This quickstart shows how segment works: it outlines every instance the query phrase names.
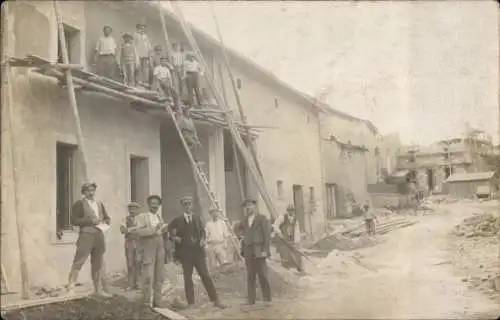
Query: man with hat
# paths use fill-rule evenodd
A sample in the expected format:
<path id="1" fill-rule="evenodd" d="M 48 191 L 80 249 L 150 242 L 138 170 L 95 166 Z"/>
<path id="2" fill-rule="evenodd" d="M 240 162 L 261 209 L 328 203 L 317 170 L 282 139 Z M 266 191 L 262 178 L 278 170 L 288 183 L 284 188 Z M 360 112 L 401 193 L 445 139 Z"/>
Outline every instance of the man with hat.
<path id="1" fill-rule="evenodd" d="M 227 263 L 227 256 L 226 247 L 227 241 L 230 237 L 228 227 L 227 229 L 226 222 L 220 217 L 221 213 L 221 210 L 217 208 L 212 208 L 208 211 L 211 217 L 211 220 L 207 221 L 205 228 L 207 241 L 208 260 L 211 268 L 219 266 Z"/>
<path id="2" fill-rule="evenodd" d="M 124 84 L 128 86 L 135 87 L 136 85 L 136 81 L 135 74 L 140 64 L 139 57 L 134 43 L 134 39 L 131 34 L 126 32 L 122 36 L 123 41 L 119 53 L 119 60 L 124 79 Z"/>
<path id="3" fill-rule="evenodd" d="M 187 88 L 190 107 L 198 107 L 201 105 L 202 99 L 200 90 L 199 79 L 201 71 L 201 67 L 197 59 L 195 54 L 191 52 L 186 53 L 186 58 L 184 62 L 184 68 L 186 75 L 186 84 Z M 196 102 L 194 101 L 196 97 Z"/>
<path id="4" fill-rule="evenodd" d="M 271 301 L 271 292 L 268 278 L 267 259 L 270 255 L 270 246 L 271 226 L 267 217 L 257 212 L 256 201 L 252 199 L 246 199 L 242 205 L 245 213 L 245 217 L 239 224 L 237 228 L 242 237 L 242 255 L 245 260 L 247 271 L 248 304 L 253 305 L 256 301 L 256 279 L 258 275 L 263 297 L 265 301 Z"/>
<path id="5" fill-rule="evenodd" d="M 136 218 L 139 213 L 140 206 L 137 202 L 132 202 L 128 204 L 128 214 L 125 218 L 124 221 L 120 227 L 120 232 L 124 235 L 125 241 L 125 254 L 127 265 L 127 272 L 129 287 L 129 289 L 138 289 L 139 285 L 140 266 L 139 251 L 137 240 L 138 237 L 135 231 L 137 226 Z"/>
<path id="6" fill-rule="evenodd" d="M 78 200 L 72 205 L 71 218 L 72 225 L 79 227 L 79 236 L 76 245 L 76 250 L 75 255 L 69 276 L 67 287 L 68 291 L 72 291 L 80 270 L 89 256 L 91 257 L 91 274 L 96 294 L 105 297 L 110 297 L 108 293 L 104 292 L 101 286 L 102 282 L 103 258 L 105 251 L 105 243 L 104 232 L 110 224 L 110 218 L 104 206 L 101 202 L 95 200 L 95 193 L 97 186 L 95 182 L 86 182 L 81 186 L 82 199 Z"/>
<path id="7" fill-rule="evenodd" d="M 205 257 L 206 232 L 201 218 L 193 212 L 193 198 L 190 196 L 184 196 L 180 202 L 184 209 L 184 213 L 175 218 L 170 224 L 168 228 L 171 237 L 175 244 L 175 259 L 181 263 L 183 271 L 186 298 L 189 305 L 194 305 L 195 301 L 194 286 L 192 277 L 193 271 L 195 268 L 201 279 L 210 300 L 216 308 L 224 309 L 226 306 L 221 303 L 219 299 L 212 279 L 209 273 Z"/>
<path id="8" fill-rule="evenodd" d="M 139 63 L 138 82 L 143 86 L 148 86 L 150 79 L 150 71 L 152 64 L 152 45 L 150 40 L 146 32 L 146 27 L 145 23 L 138 23 L 136 26 L 136 31 L 134 35 L 134 43 L 139 59 Z"/>
<path id="9" fill-rule="evenodd" d="M 292 246 L 297 246 L 300 241 L 300 231 L 298 222 L 296 218 L 296 211 L 294 206 L 290 204 L 287 207 L 287 212 L 276 219 L 273 225 L 273 228 L 283 240 L 288 242 Z M 297 255 L 285 244 L 277 240 L 276 245 L 281 258 L 282 267 L 289 268 L 294 265 L 300 273 L 302 270 L 302 262 L 301 257 Z"/>
<path id="10" fill-rule="evenodd" d="M 103 27 L 103 35 L 98 40 L 95 49 L 94 64 L 96 68 L 96 73 L 101 76 L 107 77 L 114 80 L 116 79 L 116 72 L 118 64 L 117 56 L 118 48 L 115 40 L 112 36 L 112 30 L 111 26 L 107 25 Z"/>
<path id="11" fill-rule="evenodd" d="M 136 218 L 136 225 L 135 233 L 137 234 L 141 257 L 141 285 L 142 295 L 144 303 L 153 307 L 160 307 L 162 303 L 161 298 L 161 292 L 163 281 L 163 274 L 165 258 L 163 235 L 167 228 L 159 211 L 161 204 L 161 197 L 157 195 L 151 195 L 147 198 L 148 212 L 139 214 Z"/>

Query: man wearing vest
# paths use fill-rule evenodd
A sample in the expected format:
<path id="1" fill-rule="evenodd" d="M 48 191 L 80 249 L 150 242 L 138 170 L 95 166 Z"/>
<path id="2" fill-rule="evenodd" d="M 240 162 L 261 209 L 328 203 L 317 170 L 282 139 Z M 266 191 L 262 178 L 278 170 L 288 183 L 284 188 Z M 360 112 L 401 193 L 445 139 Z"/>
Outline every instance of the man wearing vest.
<path id="1" fill-rule="evenodd" d="M 297 247 L 300 242 L 300 231 L 298 222 L 296 218 L 296 213 L 294 205 L 289 205 L 285 214 L 277 218 L 273 225 L 274 230 L 281 235 L 281 237 L 291 245 Z M 284 243 L 277 242 L 277 249 L 279 253 L 281 258 L 281 262 L 283 267 L 288 268 L 295 266 L 300 273 L 302 270 L 302 261 L 301 257 L 293 252 Z"/>
<path id="2" fill-rule="evenodd" d="M 157 195 L 152 195 L 147 198 L 148 212 L 142 213 L 136 217 L 136 225 L 135 232 L 138 237 L 138 244 L 141 257 L 141 286 L 143 302 L 153 307 L 161 307 L 161 292 L 163 281 L 163 275 L 165 256 L 163 234 L 166 230 L 167 226 L 163 221 L 162 217 L 158 210 L 161 205 L 161 197 Z"/>
<path id="3" fill-rule="evenodd" d="M 267 259 L 270 255 L 270 246 L 271 226 L 267 218 L 256 211 L 256 200 L 247 199 L 242 204 L 245 214 L 245 218 L 237 225 L 238 234 L 242 235 L 242 255 L 245 260 L 247 271 L 248 304 L 253 305 L 256 301 L 256 278 L 258 276 L 263 298 L 266 301 L 271 302 L 271 291 L 268 278 Z"/>
<path id="4" fill-rule="evenodd" d="M 104 206 L 101 202 L 95 200 L 95 193 L 97 186 L 95 182 L 85 182 L 81 188 L 82 198 L 74 203 L 72 207 L 71 218 L 72 225 L 79 227 L 79 234 L 76 246 L 76 250 L 68 281 L 67 287 L 68 291 L 72 292 L 79 272 L 89 256 L 91 257 L 91 276 L 96 294 L 105 297 L 110 297 L 109 293 L 103 292 L 102 285 L 103 258 L 105 251 L 105 243 L 104 232 L 109 228 L 110 218 Z"/>
<path id="5" fill-rule="evenodd" d="M 206 234 L 203 222 L 199 215 L 194 214 L 193 209 L 193 197 L 187 196 L 181 199 L 181 204 L 184 208 L 184 212 L 170 223 L 168 229 L 171 236 L 175 244 L 175 251 L 174 258 L 181 263 L 183 271 L 184 282 L 186 299 L 189 305 L 194 305 L 195 301 L 194 289 L 194 285 L 192 277 L 194 268 L 199 275 L 210 300 L 214 306 L 223 310 L 226 306 L 221 303 L 218 297 L 212 278 L 209 273 L 205 256 Z"/>

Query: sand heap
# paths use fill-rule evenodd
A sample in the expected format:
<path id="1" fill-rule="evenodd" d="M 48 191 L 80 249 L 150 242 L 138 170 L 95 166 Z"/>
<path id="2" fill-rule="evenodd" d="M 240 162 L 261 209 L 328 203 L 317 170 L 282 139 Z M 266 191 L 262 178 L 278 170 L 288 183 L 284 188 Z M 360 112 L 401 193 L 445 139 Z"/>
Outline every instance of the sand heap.
<path id="1" fill-rule="evenodd" d="M 473 237 L 489 237 L 493 236 L 500 235 L 500 216 L 495 216 L 489 213 L 484 213 L 468 218 L 464 219 L 463 222 L 458 225 L 456 225 L 452 233 L 458 236 Z"/>

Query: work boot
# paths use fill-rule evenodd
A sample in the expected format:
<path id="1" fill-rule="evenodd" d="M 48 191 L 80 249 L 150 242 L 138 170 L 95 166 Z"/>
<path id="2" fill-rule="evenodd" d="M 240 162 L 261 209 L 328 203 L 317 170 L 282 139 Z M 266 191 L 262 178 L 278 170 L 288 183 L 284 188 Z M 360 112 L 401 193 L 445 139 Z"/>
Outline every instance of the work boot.
<path id="1" fill-rule="evenodd" d="M 216 302 L 213 302 L 214 307 L 218 308 L 219 309 L 226 309 L 227 307 L 226 305 L 222 303 L 218 300 L 214 301 Z"/>

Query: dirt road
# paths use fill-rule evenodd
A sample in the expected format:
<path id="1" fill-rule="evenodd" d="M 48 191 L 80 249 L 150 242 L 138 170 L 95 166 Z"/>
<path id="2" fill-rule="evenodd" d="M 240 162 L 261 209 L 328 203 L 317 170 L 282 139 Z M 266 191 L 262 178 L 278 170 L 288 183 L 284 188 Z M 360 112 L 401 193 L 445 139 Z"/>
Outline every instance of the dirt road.
<path id="1" fill-rule="evenodd" d="M 447 244 L 450 238 L 448 233 L 453 226 L 476 210 L 473 204 L 449 204 L 441 206 L 438 211 L 427 216 L 419 217 L 420 223 L 408 228 L 399 229 L 381 237 L 382 244 L 357 251 L 363 256 L 362 261 L 377 271 L 372 271 L 353 265 L 340 267 L 339 260 L 344 258 L 332 256 L 318 261 L 319 266 L 314 275 L 302 277 L 299 281 L 299 296 L 281 301 L 273 301 L 271 306 L 245 309 L 238 305 L 232 305 L 228 310 L 203 315 L 208 318 L 361 318 L 400 319 L 404 318 L 449 319 L 466 319 L 491 317 L 500 314 L 500 308 L 496 303 L 480 293 L 470 290 L 453 268 L 450 262 L 454 253 Z"/>

